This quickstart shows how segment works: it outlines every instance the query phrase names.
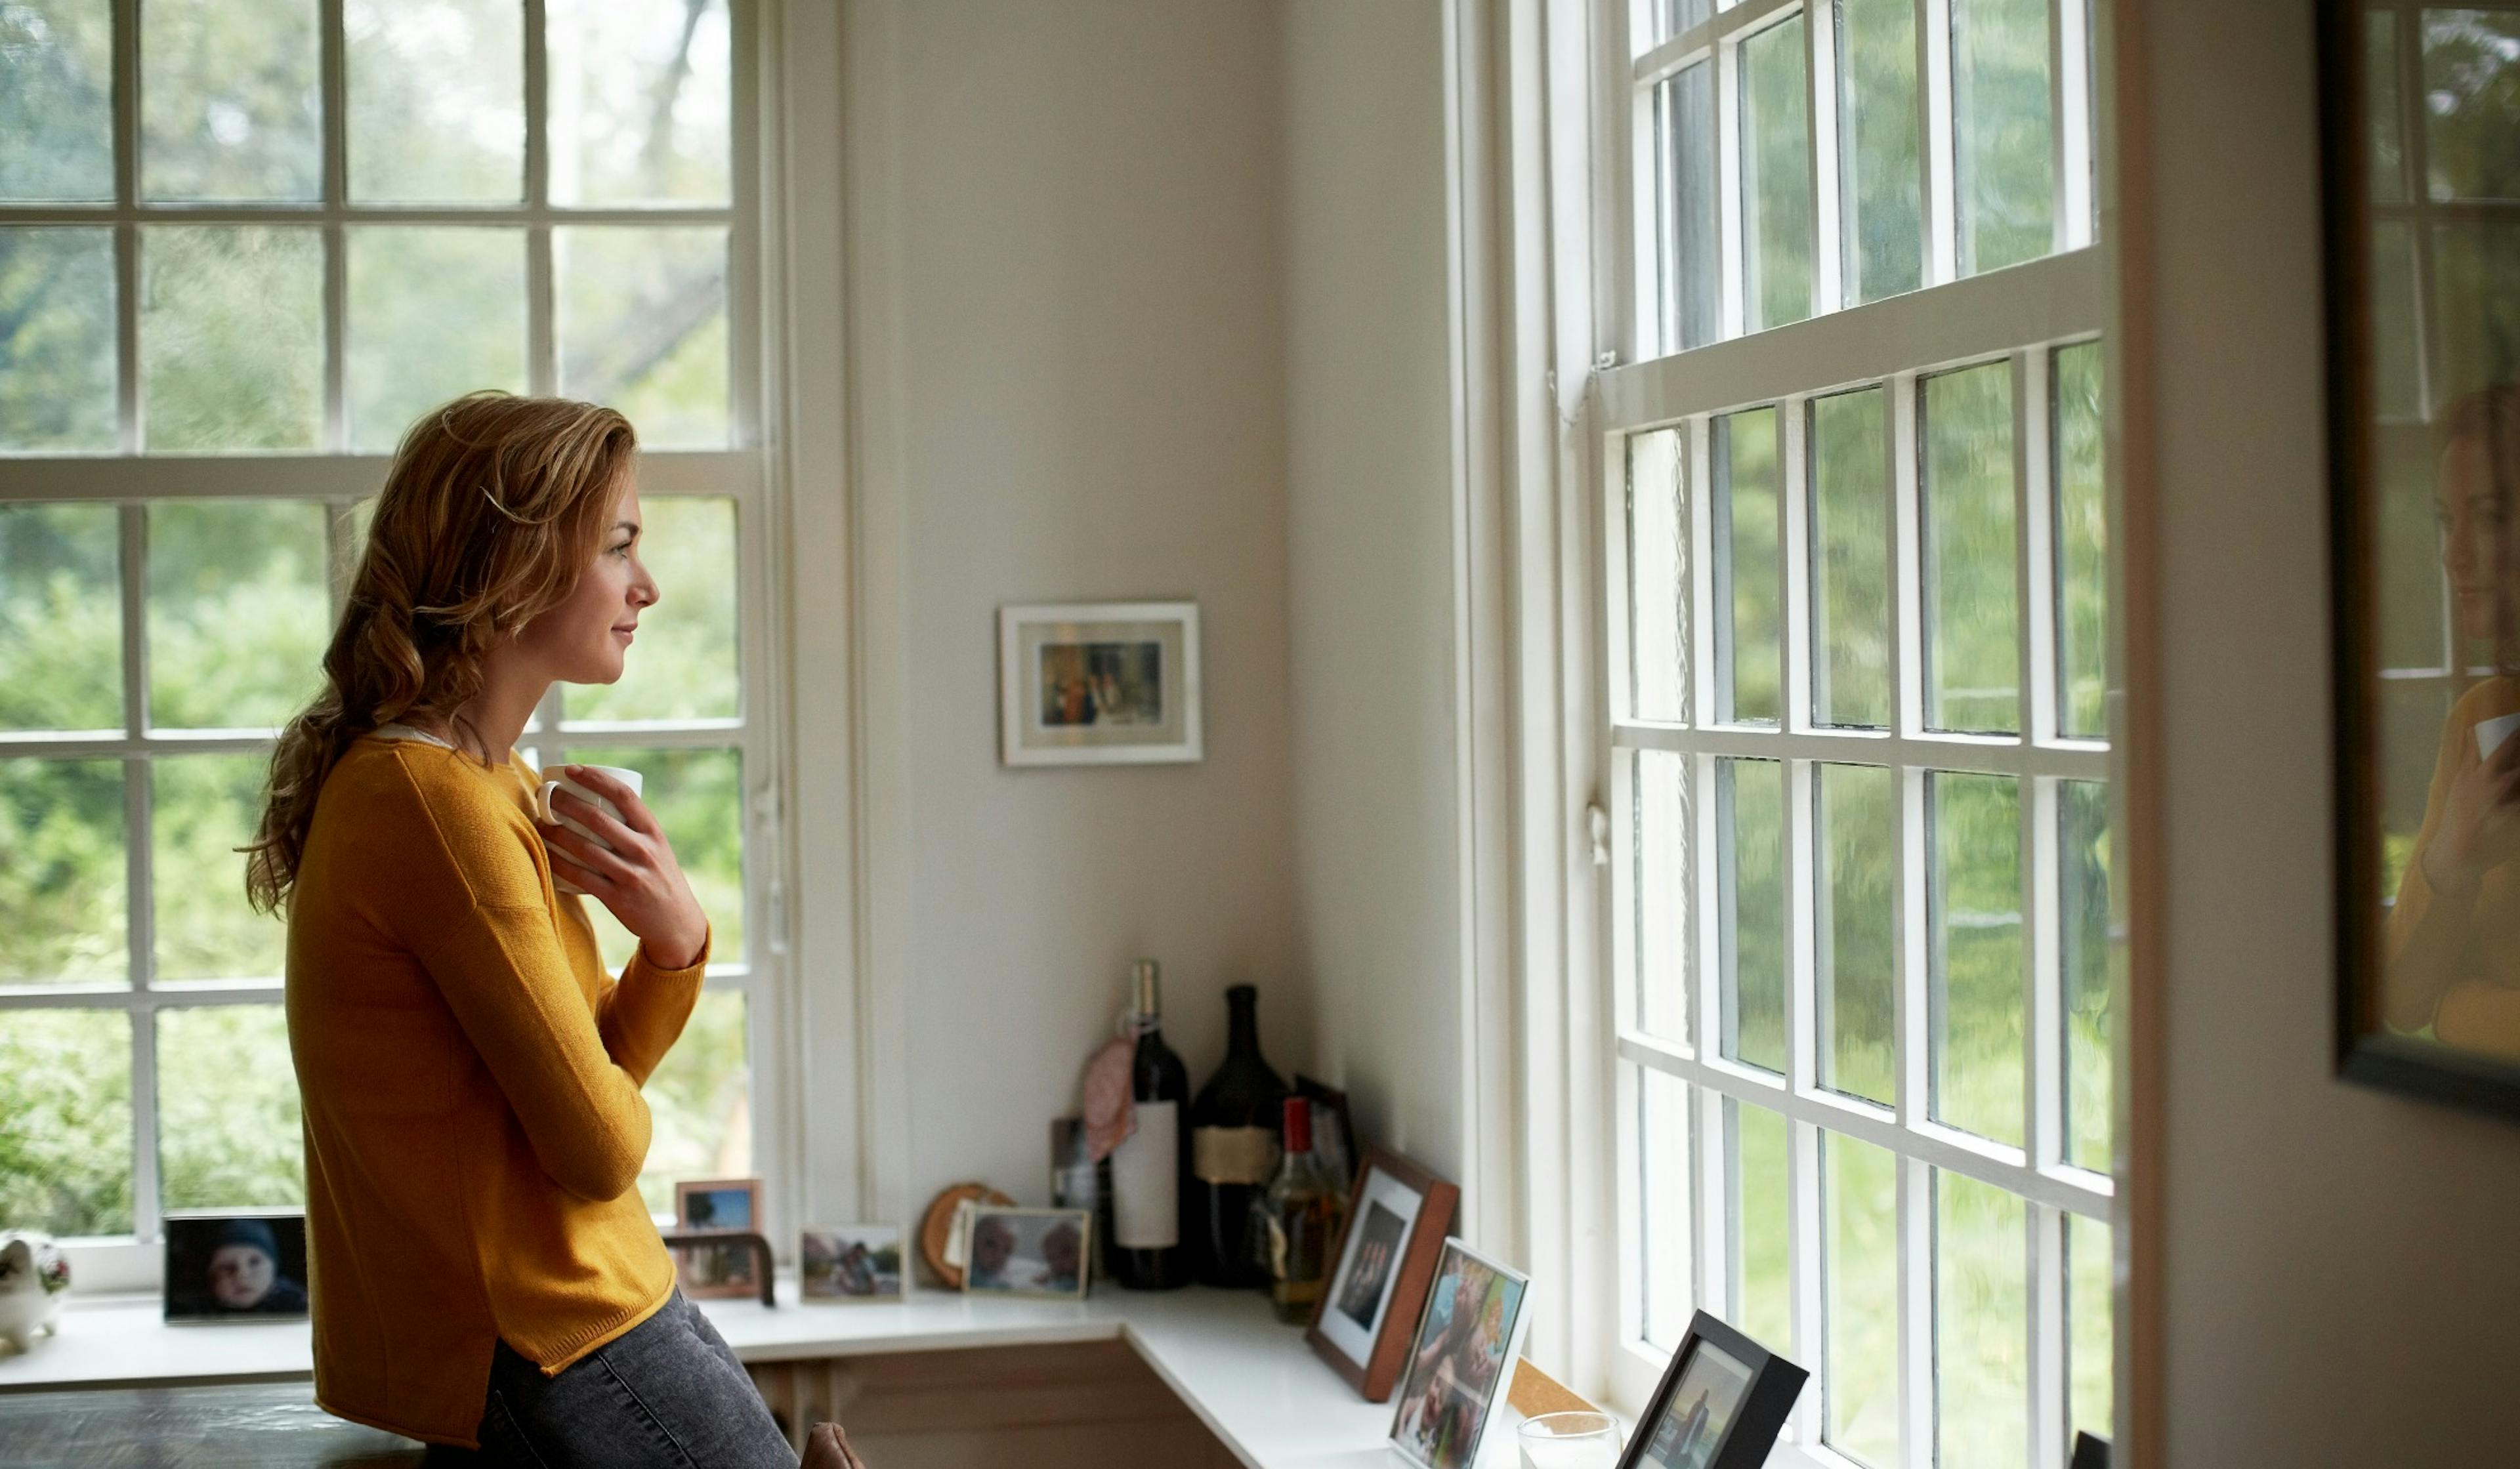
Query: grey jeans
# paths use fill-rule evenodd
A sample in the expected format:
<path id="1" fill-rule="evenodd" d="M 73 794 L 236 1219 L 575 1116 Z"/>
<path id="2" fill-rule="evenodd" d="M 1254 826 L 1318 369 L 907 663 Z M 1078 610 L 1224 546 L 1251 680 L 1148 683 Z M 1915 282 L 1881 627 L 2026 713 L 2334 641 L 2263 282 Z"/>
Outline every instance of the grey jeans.
<path id="1" fill-rule="evenodd" d="M 473 1464 L 498 1469 L 567 1469 L 584 1464 L 627 1469 L 793 1469 L 798 1461 L 743 1367 L 705 1316 L 677 1291 L 649 1320 L 551 1377 L 501 1341 L 496 1348 L 479 1433 L 478 1455 L 436 1449 L 428 1458 L 430 1465 Z"/>

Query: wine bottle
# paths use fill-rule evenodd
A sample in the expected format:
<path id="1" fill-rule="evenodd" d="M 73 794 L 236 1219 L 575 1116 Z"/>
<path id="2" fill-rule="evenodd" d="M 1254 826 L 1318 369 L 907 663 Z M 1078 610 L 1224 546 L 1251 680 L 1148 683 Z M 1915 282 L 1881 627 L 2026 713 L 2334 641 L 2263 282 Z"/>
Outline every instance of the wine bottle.
<path id="1" fill-rule="evenodd" d="M 1308 1100 L 1290 1095 L 1283 1102 L 1284 1152 L 1273 1180 L 1255 1207 L 1254 1221 L 1261 1238 L 1272 1307 L 1280 1320 L 1292 1324 L 1308 1323 L 1326 1287 L 1330 1266 L 1330 1247 L 1344 1216 L 1338 1192 L 1313 1149 L 1311 1109 Z"/>
<path id="2" fill-rule="evenodd" d="M 1252 1202 L 1276 1172 L 1281 1148 L 1279 1130 L 1287 1087 L 1261 1056 L 1256 1030 L 1256 989 L 1238 984 L 1225 991 L 1229 1008 L 1228 1054 L 1192 1104 L 1192 1163 L 1188 1217 L 1197 1279 L 1210 1286 L 1252 1289 L 1266 1283 L 1247 1239 Z"/>
<path id="3" fill-rule="evenodd" d="M 1191 1140 L 1185 1122 L 1189 1091 L 1186 1067 L 1161 1038 L 1157 964 L 1142 959 L 1134 967 L 1135 990 L 1133 1019 L 1137 1037 L 1132 1066 L 1133 1131 L 1106 1159 L 1111 1215 L 1109 1262 L 1113 1278 L 1126 1288 L 1148 1290 L 1174 1289 L 1191 1283 L 1193 1269 L 1184 1230 L 1185 1184 L 1189 1175 Z"/>

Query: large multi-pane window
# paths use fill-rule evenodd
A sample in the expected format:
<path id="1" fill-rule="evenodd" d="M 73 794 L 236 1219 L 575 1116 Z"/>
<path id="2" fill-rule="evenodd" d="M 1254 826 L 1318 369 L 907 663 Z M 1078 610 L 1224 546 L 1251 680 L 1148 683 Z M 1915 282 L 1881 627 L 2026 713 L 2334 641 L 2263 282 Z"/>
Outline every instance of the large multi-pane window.
<path id="1" fill-rule="evenodd" d="M 0 1224 L 126 1245 L 135 1261 L 168 1210 L 302 1203 L 298 1112 L 282 1016 L 283 925 L 247 908 L 239 847 L 251 833 L 273 732 L 318 690 L 319 659 L 390 449 L 420 411 L 473 387 L 560 393 L 619 406 L 641 430 L 646 559 L 664 590 L 619 685 L 554 690 L 526 733 L 527 759 L 632 765 L 716 928 L 710 979 L 684 1040 L 647 1089 L 657 1127 L 644 1190 L 669 1209 L 673 1177 L 751 1172 L 751 1044 L 774 972 L 760 937 L 767 890 L 746 855 L 768 849 L 771 764 L 759 703 L 767 555 L 758 444 L 752 149 L 736 101 L 748 88 L 744 6 L 695 0 L 16 0 L 0 8 Z M 634 942 L 599 909 L 607 959 L 618 965 Z"/>
<path id="2" fill-rule="evenodd" d="M 1651 1379 L 1698 1308 L 1714 1312 L 1813 1371 L 1789 1427 L 1791 1462 L 2033 1469 L 2060 1464 L 2076 1427 L 2107 1434 L 2111 1408 L 2109 890 L 2100 278 L 2093 250 L 2087 8 L 2076 0 L 1642 0 L 1613 10 L 1632 37 L 1619 66 L 1632 95 L 1634 339 L 1645 360 L 1602 375 L 1613 932 L 1624 1239 L 1623 1391 Z"/>

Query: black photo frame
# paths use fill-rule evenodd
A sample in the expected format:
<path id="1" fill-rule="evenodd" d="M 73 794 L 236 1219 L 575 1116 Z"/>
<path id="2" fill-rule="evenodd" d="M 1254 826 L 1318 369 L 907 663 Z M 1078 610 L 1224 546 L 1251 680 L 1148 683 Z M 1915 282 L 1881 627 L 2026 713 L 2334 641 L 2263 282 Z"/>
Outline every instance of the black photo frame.
<path id="1" fill-rule="evenodd" d="M 1618 1462 L 1618 1469 L 1761 1469 L 1808 1378 L 1807 1371 L 1704 1311 L 1697 1312 Z"/>

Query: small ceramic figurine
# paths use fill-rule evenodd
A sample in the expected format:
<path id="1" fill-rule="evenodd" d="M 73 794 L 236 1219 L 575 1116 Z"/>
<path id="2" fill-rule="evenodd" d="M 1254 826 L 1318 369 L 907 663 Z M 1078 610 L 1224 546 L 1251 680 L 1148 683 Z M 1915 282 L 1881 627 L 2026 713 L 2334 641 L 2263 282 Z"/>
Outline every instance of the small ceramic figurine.
<path id="1" fill-rule="evenodd" d="M 7 1340 L 20 1354 L 29 1350 L 37 1327 L 49 1335 L 59 1334 L 58 1320 L 69 1282 L 68 1259 L 47 1235 L 12 1232 L 0 1235 L 0 1340 Z"/>

